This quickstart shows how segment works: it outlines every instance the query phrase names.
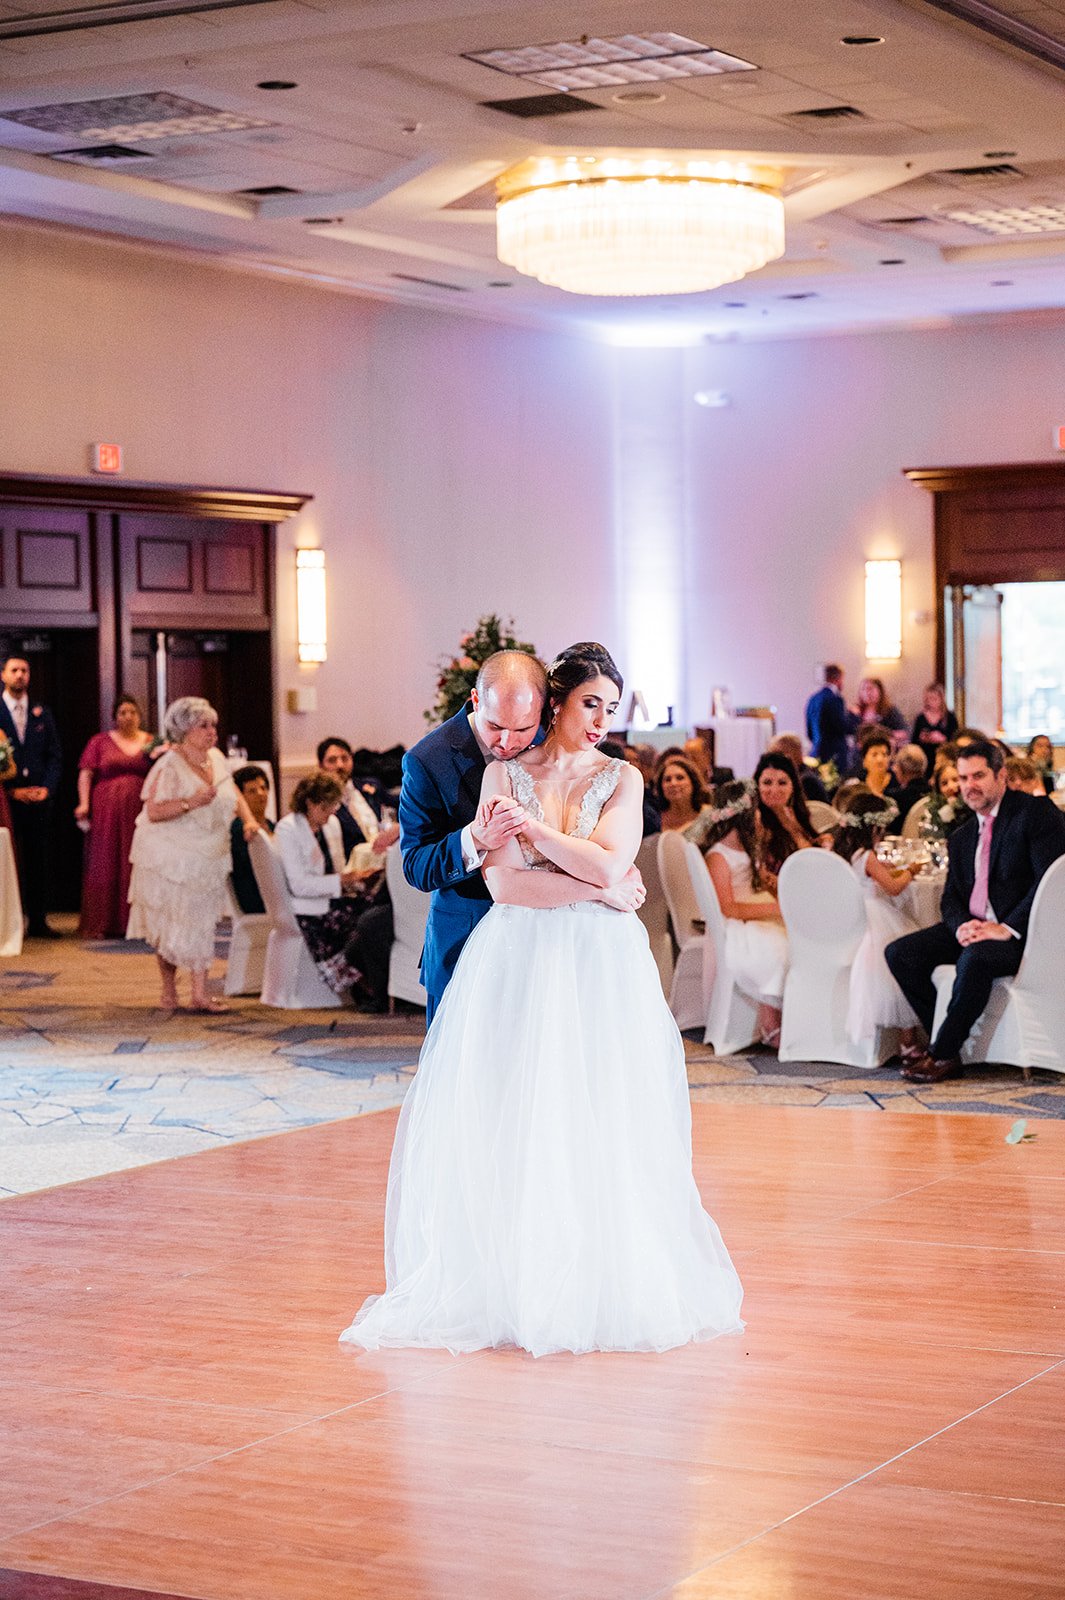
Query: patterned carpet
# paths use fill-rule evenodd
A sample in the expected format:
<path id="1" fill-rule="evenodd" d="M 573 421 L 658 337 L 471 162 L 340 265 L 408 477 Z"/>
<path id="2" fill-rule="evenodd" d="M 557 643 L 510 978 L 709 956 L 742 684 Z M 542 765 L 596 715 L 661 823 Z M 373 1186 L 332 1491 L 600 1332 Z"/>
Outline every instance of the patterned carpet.
<path id="1" fill-rule="evenodd" d="M 350 1011 L 282 1012 L 237 999 L 227 1015 L 215 1018 L 154 1010 L 158 986 L 154 958 L 136 944 L 78 944 L 68 919 L 66 938 L 55 943 L 29 942 L 23 955 L 0 968 L 0 1195 L 20 1193 L 324 1121 L 361 1115 L 399 1104 L 414 1070 L 425 1028 L 421 1012 L 374 1018 Z M 1065 1117 L 1065 1077 L 1002 1068 L 974 1070 L 963 1079 L 924 1090 L 903 1084 L 896 1065 L 865 1073 L 821 1064 L 781 1063 L 764 1048 L 720 1060 L 691 1033 L 685 1041 L 692 1098 L 699 1101 L 830 1108 L 844 1106 L 896 1112 L 997 1112 L 1028 1119 Z"/>

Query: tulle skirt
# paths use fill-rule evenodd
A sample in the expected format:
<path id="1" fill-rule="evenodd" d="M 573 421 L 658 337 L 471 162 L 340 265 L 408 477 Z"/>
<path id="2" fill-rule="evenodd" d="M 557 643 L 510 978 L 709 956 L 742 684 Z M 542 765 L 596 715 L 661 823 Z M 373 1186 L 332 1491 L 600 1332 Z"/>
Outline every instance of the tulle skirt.
<path id="1" fill-rule="evenodd" d="M 547 911 L 495 905 L 470 936 L 423 1047 L 418 1071 L 402 1109 L 390 1169 L 386 1213 L 385 1294 L 368 1299 L 340 1340 L 369 1348 L 418 1345 L 461 1352 L 511 1344 L 540 1355 L 558 1351 L 622 1350 L 655 1351 L 741 1329 L 741 1286 L 714 1221 L 704 1212 L 691 1170 L 691 1122 L 682 1042 L 666 1005 L 644 930 L 636 917 L 589 904 Z"/>
<path id="2" fill-rule="evenodd" d="M 865 897 L 867 929 L 855 955 L 850 974 L 847 1026 L 848 1035 L 855 1043 L 862 1043 L 872 1037 L 878 1027 L 910 1028 L 917 1025 L 918 1019 L 888 968 L 884 955 L 887 944 L 898 938 L 918 930 L 918 923 L 897 901 L 881 893 Z"/>

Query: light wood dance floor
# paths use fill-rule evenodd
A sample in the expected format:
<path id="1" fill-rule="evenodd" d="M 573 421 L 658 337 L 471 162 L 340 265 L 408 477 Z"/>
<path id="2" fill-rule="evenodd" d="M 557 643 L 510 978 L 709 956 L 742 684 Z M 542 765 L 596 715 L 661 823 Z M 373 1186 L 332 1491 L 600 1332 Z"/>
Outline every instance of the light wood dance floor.
<path id="1" fill-rule="evenodd" d="M 747 1334 L 658 1356 L 528 1357 L 515 1352 L 359 1354 L 335 1341 L 364 1295 L 380 1286 L 381 1220 L 394 1111 L 303 1130 L 19 1198 L 0 1204 L 0 1595 L 5 1600 L 109 1600 L 144 1592 L 216 1600 L 759 1600 L 1022 1600 L 1065 1593 L 1065 1124 L 1039 1121 L 1036 1142 L 1008 1147 L 1001 1118 L 695 1105 L 696 1176 L 746 1282 Z"/>

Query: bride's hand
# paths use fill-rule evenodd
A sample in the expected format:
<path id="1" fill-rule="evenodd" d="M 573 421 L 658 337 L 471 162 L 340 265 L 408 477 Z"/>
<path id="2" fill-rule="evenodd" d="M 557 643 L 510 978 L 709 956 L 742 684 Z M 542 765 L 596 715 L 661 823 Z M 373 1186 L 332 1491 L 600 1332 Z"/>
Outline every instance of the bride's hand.
<path id="1" fill-rule="evenodd" d="M 646 890 L 641 876 L 637 868 L 633 865 L 620 883 L 603 890 L 600 896 L 600 902 L 620 912 L 634 912 L 639 910 L 646 898 Z"/>

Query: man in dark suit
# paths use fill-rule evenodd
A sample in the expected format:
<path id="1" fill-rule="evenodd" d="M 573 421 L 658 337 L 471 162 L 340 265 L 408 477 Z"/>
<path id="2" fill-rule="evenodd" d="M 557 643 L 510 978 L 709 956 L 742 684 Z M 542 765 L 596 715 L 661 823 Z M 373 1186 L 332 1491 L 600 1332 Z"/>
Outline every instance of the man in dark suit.
<path id="1" fill-rule="evenodd" d="M 824 686 L 808 699 L 805 711 L 806 732 L 814 756 L 819 763 L 833 762 L 841 776 L 845 773 L 848 760 L 848 741 L 857 724 L 857 719 L 848 710 L 843 697 L 843 669 L 837 664 L 827 664 L 824 669 Z"/>
<path id="2" fill-rule="evenodd" d="M 62 753 L 52 713 L 41 704 L 31 704 L 29 695 L 30 667 L 25 659 L 12 655 L 7 657 L 0 672 L 3 691 L 0 700 L 0 730 L 11 743 L 17 773 L 6 783 L 18 856 L 23 909 L 27 919 L 27 936 L 54 939 L 61 935 L 46 922 L 50 895 L 50 852 L 53 804 L 62 769 Z"/>
<path id="3" fill-rule="evenodd" d="M 1040 880 L 1053 861 L 1065 853 L 1065 820 L 1055 807 L 1040 799 L 1007 788 L 1003 748 L 981 739 L 967 745 L 957 759 L 961 798 L 975 814 L 950 837 L 948 875 L 941 906 L 942 922 L 890 943 L 884 952 L 890 970 L 930 1036 L 928 1053 L 903 1065 L 903 1076 L 914 1083 L 935 1083 L 959 1074 L 961 1049 L 987 1003 L 995 978 L 1015 974 L 1021 962 L 1031 907 Z M 934 969 L 943 963 L 956 965 L 956 976 L 949 1006 L 935 1038 L 931 1038 L 935 1007 Z"/>
<path id="4" fill-rule="evenodd" d="M 374 844 L 381 856 L 398 837 L 398 828 L 393 825 L 386 828 L 380 827 L 383 806 L 390 802 L 389 792 L 376 778 L 364 777 L 356 784 L 353 778 L 353 752 L 349 741 L 338 736 L 329 736 L 318 743 L 316 755 L 319 769 L 337 780 L 341 785 L 343 796 L 337 816 L 340 825 L 346 860 L 355 845 L 365 842 Z"/>

